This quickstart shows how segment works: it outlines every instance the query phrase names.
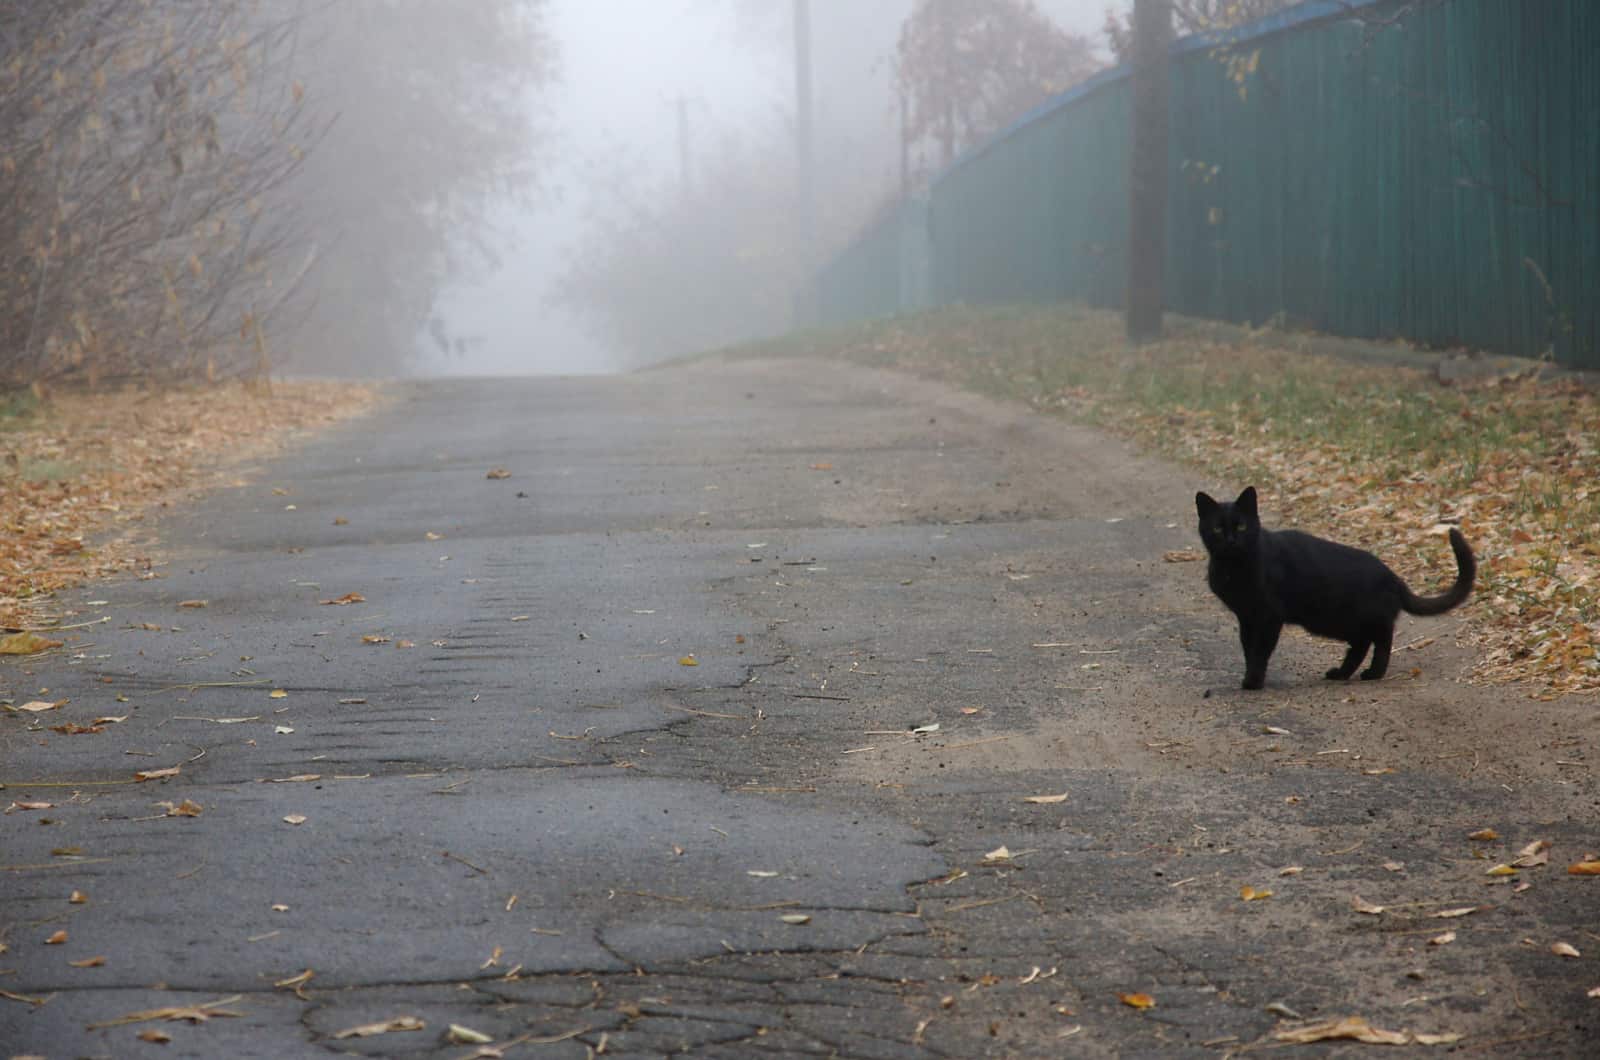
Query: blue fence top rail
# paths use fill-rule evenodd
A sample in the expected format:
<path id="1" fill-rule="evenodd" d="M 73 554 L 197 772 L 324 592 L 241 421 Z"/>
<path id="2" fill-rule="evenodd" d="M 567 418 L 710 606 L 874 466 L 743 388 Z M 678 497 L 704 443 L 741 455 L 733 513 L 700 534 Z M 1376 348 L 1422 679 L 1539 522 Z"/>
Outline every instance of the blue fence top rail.
<path id="1" fill-rule="evenodd" d="M 1352 16 L 1359 9 L 1386 3 L 1393 0 L 1305 0 L 1301 3 L 1239 26 L 1192 35 L 1173 42 L 1168 53 L 1173 58 L 1192 53 L 1264 38 L 1314 22 Z M 1038 120 L 1103 88 L 1131 76 L 1131 68 L 1125 63 L 1100 72 L 1057 95 L 1043 101 L 1024 113 L 1009 125 L 980 144 L 966 150 L 938 172 L 929 185 L 935 187 L 958 170 L 979 158 Z"/>

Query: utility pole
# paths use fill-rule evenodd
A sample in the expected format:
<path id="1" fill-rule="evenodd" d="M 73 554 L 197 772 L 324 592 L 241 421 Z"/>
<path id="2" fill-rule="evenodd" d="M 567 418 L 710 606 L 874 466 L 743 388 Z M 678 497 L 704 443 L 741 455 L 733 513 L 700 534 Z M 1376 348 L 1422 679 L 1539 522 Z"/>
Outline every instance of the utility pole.
<path id="1" fill-rule="evenodd" d="M 692 190 L 692 177 L 690 161 L 690 139 L 688 101 L 687 96 L 681 95 L 677 99 L 677 126 L 681 192 L 684 199 L 688 199 Z"/>
<path id="2" fill-rule="evenodd" d="M 1127 242 L 1127 281 L 1124 296 L 1125 324 L 1128 340 L 1138 344 L 1160 339 L 1163 325 L 1168 159 L 1169 51 L 1172 29 L 1170 0 L 1134 0 L 1133 11 L 1132 131 L 1129 164 L 1129 222 Z"/>
<path id="3" fill-rule="evenodd" d="M 800 248 L 805 268 L 809 270 L 815 255 L 815 224 L 811 48 L 811 36 L 809 0 L 794 0 L 793 16 L 794 20 L 796 111 L 797 206 Z"/>

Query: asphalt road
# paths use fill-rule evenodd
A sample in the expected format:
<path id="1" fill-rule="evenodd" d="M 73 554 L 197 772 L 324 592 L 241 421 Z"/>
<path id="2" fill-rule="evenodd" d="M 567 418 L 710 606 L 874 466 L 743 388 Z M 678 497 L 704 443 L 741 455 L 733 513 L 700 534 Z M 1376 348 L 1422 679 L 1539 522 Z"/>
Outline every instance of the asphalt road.
<path id="1" fill-rule="evenodd" d="M 73 640 L 45 658 L 0 661 L 0 915 L 0 1053 L 60 1057 L 488 1056 L 451 1026 L 488 1036 L 510 1056 L 1220 1056 L 1269 1046 L 1309 1055 L 1364 1055 L 1372 1044 L 1281 1046 L 1273 1035 L 1304 1021 L 1359 1015 L 1376 1027 L 1498 1057 L 1592 1056 L 1600 1037 L 1600 881 L 1566 875 L 1565 866 L 1599 847 L 1592 703 L 1529 707 L 1519 691 L 1465 687 L 1457 617 L 1411 625 L 1395 678 L 1376 687 L 1321 682 L 1337 647 L 1286 639 L 1265 693 L 1239 692 L 1236 635 L 1193 562 L 1192 493 L 1208 484 L 1089 431 L 923 383 L 822 362 L 703 363 L 627 377 L 431 383 L 399 387 L 383 412 L 331 432 L 160 522 L 161 575 L 69 593 Z M 1489 874 L 1544 839 L 1550 864 Z M 176 1007 L 192 1019 L 126 1019 Z"/>

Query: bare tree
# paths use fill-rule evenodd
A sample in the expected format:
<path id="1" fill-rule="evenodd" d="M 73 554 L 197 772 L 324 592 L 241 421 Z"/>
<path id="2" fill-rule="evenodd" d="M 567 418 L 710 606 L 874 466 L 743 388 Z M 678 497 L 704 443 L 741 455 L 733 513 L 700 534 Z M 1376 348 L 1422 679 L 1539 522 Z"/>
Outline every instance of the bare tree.
<path id="1" fill-rule="evenodd" d="M 919 0 L 902 28 L 897 50 L 896 76 L 907 107 L 904 135 L 910 145 L 929 142 L 937 146 L 940 165 L 949 163 L 958 151 L 987 138 L 1043 100 L 1086 78 L 1099 67 L 1090 42 L 1057 27 L 1028 0 Z"/>

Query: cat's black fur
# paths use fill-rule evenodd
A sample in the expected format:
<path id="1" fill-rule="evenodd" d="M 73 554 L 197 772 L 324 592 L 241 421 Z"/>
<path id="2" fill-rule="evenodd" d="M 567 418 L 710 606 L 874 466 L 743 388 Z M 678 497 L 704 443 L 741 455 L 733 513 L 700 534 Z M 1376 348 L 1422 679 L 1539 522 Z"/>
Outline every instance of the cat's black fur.
<path id="1" fill-rule="evenodd" d="M 1388 667 L 1396 618 L 1401 610 L 1416 615 L 1436 615 L 1462 604 L 1472 589 L 1476 568 L 1474 556 L 1461 532 L 1451 527 L 1448 537 L 1459 568 L 1455 584 L 1438 596 L 1418 597 L 1386 565 L 1371 553 L 1293 530 L 1267 531 L 1260 526 L 1255 487 L 1247 487 L 1234 502 L 1218 502 L 1202 491 L 1196 495 L 1200 534 L 1209 556 L 1208 585 L 1238 618 L 1246 666 L 1242 688 L 1262 689 L 1267 665 L 1285 623 L 1297 624 L 1313 634 L 1350 644 L 1342 663 L 1325 674 L 1329 680 L 1347 680 L 1372 648 L 1372 663 L 1360 676 L 1367 681 L 1382 678 Z"/>

